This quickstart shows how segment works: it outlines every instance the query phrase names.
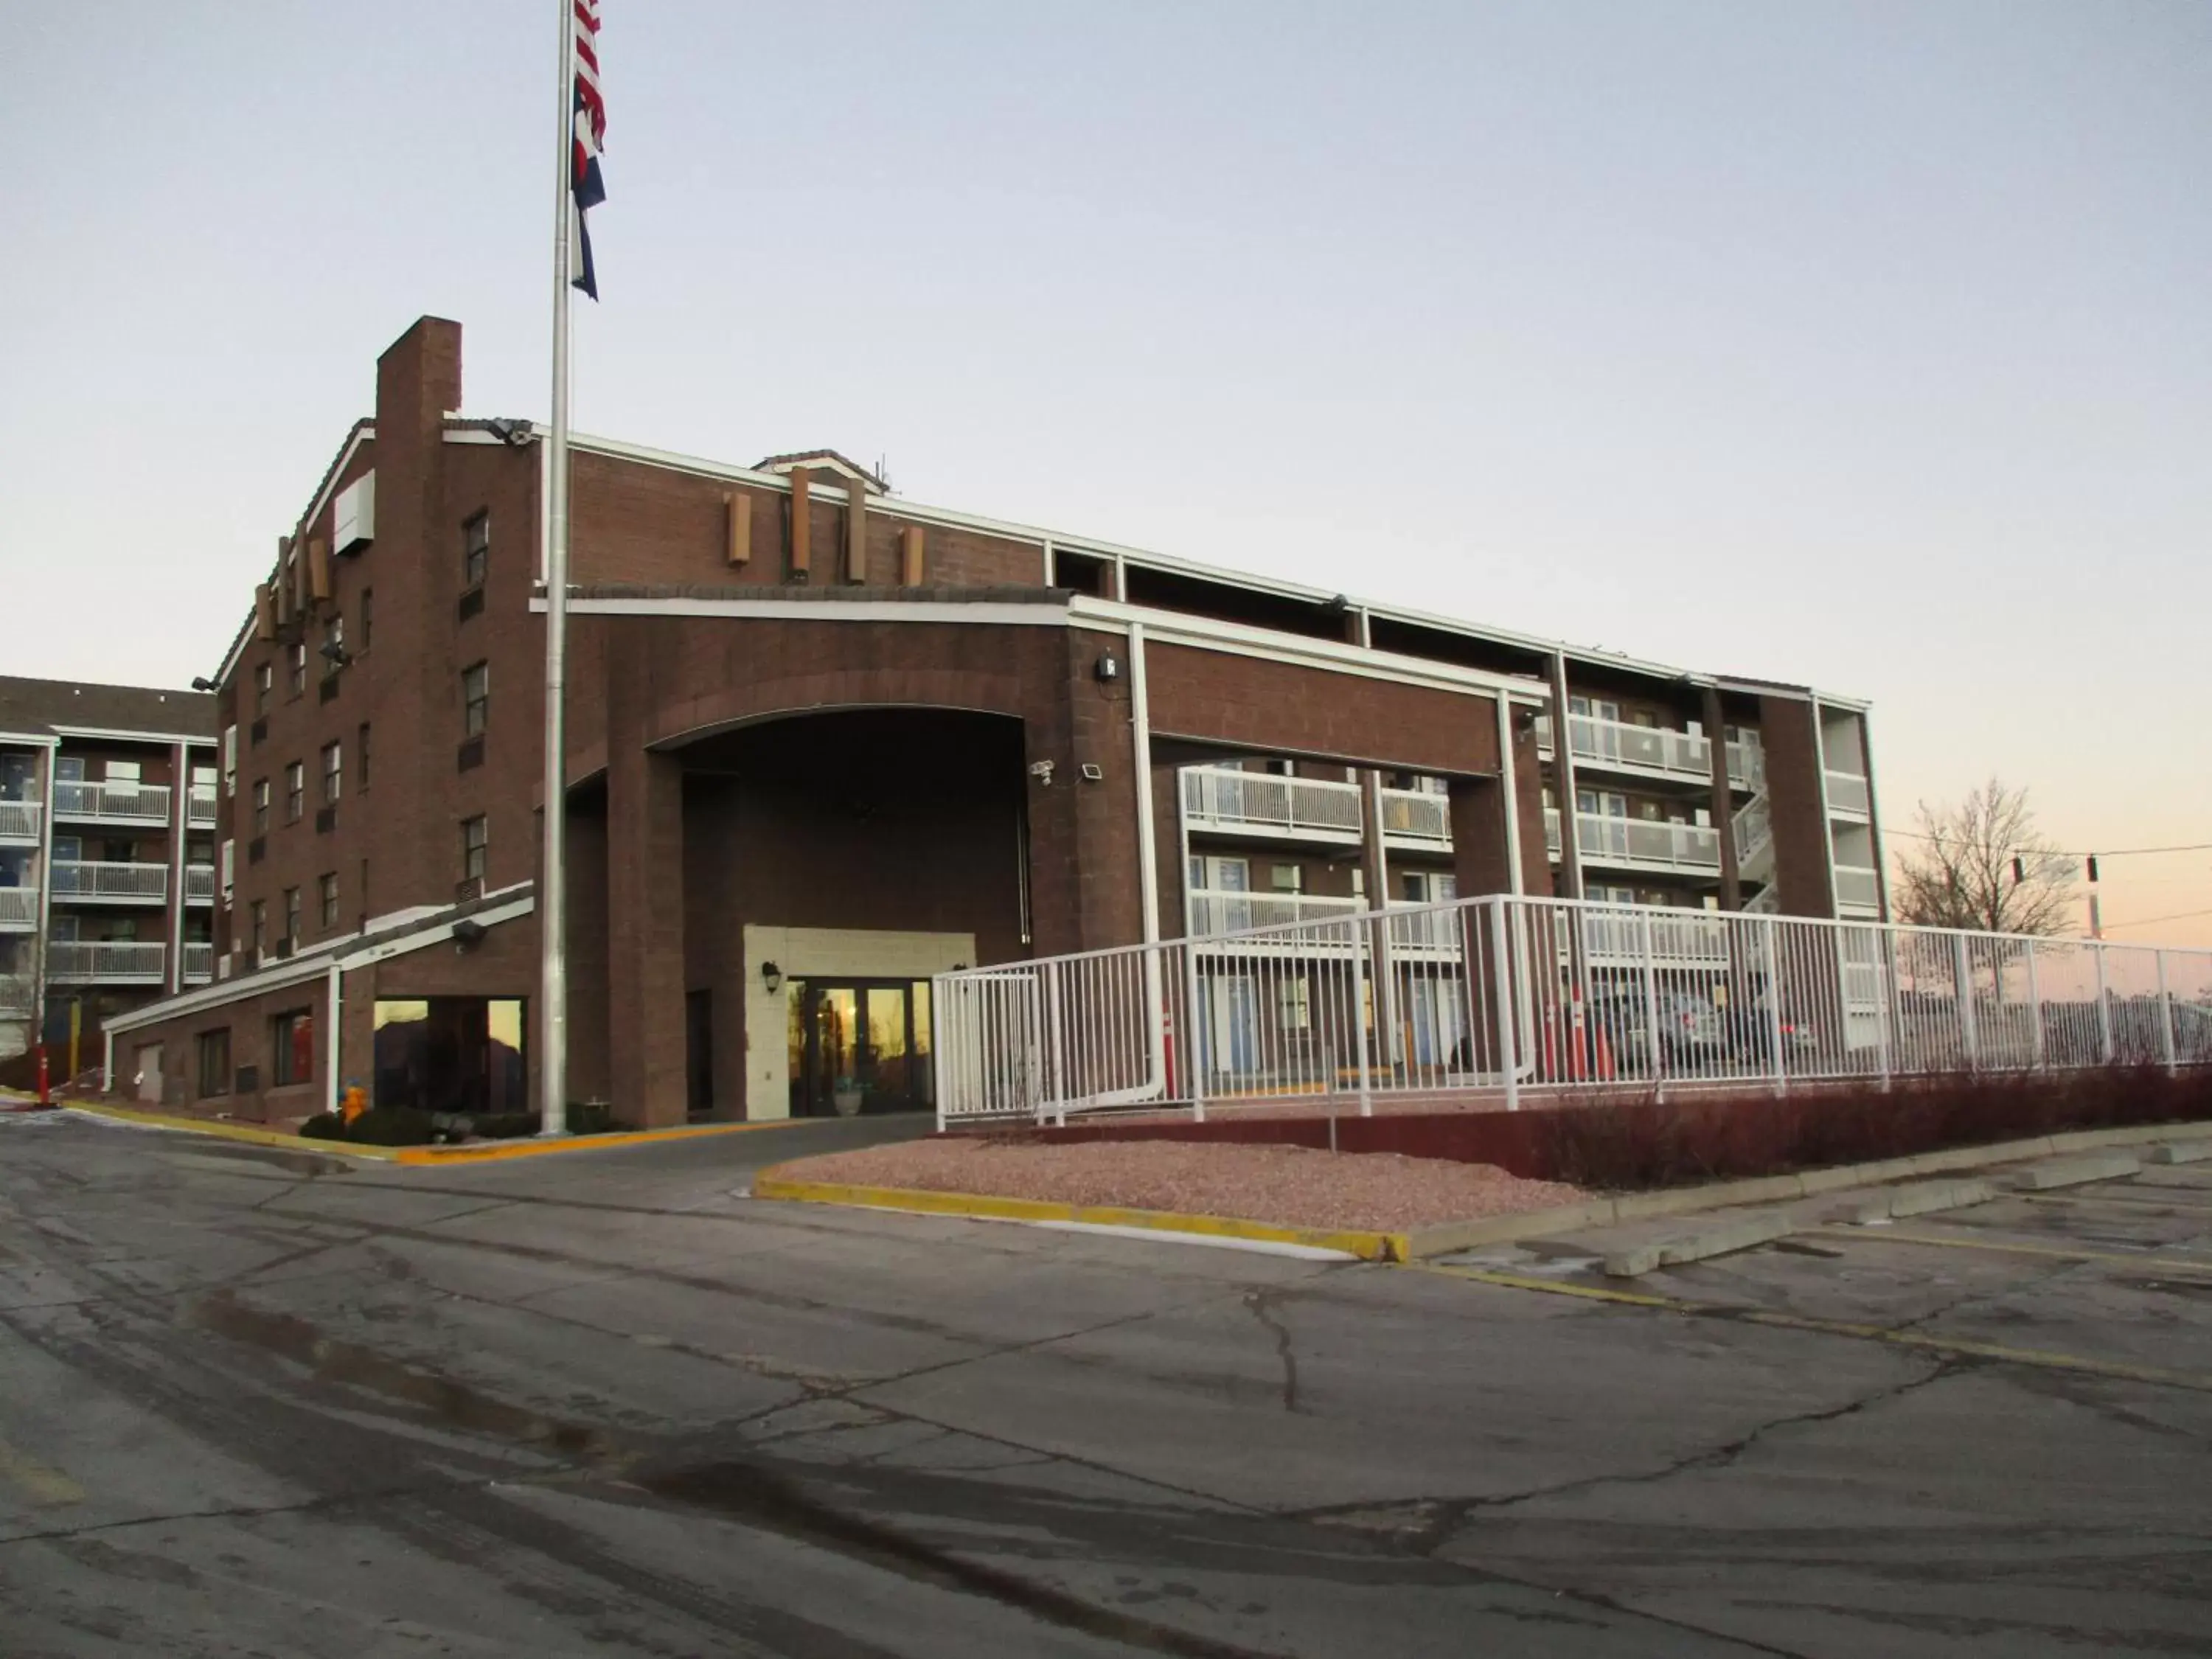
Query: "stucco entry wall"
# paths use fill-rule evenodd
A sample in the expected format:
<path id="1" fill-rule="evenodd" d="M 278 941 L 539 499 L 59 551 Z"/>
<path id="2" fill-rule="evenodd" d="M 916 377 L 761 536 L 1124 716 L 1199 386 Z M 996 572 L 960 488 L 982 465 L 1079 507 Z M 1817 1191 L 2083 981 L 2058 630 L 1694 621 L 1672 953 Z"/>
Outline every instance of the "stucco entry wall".
<path id="1" fill-rule="evenodd" d="M 819 929 L 746 924 L 744 927 L 746 1066 L 745 1115 L 748 1121 L 785 1119 L 790 1115 L 787 988 L 770 994 L 763 982 L 759 966 L 773 960 L 787 981 L 810 978 L 926 979 L 937 973 L 976 963 L 975 936 L 969 933 Z"/>

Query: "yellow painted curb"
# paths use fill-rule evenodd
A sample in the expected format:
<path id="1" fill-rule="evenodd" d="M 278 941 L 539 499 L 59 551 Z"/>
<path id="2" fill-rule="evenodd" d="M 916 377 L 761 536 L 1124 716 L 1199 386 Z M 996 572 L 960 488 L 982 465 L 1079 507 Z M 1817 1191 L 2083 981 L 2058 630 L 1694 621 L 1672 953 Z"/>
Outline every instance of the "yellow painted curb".
<path id="1" fill-rule="evenodd" d="M 874 1208 L 963 1218 L 1109 1225 L 1298 1245 L 1336 1251 L 1369 1261 L 1404 1260 L 1408 1241 L 1405 1234 L 1302 1228 L 1212 1216 L 1025 1200 L 988 1195 L 808 1181 L 779 1176 L 770 1170 L 755 1177 L 751 1191 L 757 1198 Z"/>
<path id="2" fill-rule="evenodd" d="M 702 1125 L 547 1139 L 520 1138 L 514 1140 L 444 1146 L 380 1146 L 301 1136 L 291 1132 L 84 1102 L 68 1102 L 65 1109 L 149 1126 L 289 1149 L 418 1166 L 500 1160 L 787 1127 L 801 1120 Z"/>
<path id="3" fill-rule="evenodd" d="M 549 1139 L 525 1137 L 495 1142 L 443 1146 L 411 1146 L 389 1149 L 397 1162 L 408 1166 L 495 1161 L 549 1154 L 582 1152 L 626 1146 L 786 1127 L 803 1120 L 775 1120 L 768 1121 L 711 1124 Z"/>
<path id="4" fill-rule="evenodd" d="M 91 1115 L 166 1129 L 199 1133 L 222 1139 L 279 1146 L 295 1151 L 319 1152 L 392 1162 L 402 1149 L 358 1146 L 302 1137 L 295 1133 L 228 1122 L 81 1102 L 68 1102 L 65 1109 Z"/>

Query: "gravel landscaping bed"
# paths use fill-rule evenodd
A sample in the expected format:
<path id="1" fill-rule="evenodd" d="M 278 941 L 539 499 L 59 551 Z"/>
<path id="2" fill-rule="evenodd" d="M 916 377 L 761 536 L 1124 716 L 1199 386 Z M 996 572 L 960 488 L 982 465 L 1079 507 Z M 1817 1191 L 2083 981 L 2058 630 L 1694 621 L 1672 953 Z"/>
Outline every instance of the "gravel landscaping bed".
<path id="1" fill-rule="evenodd" d="M 1442 1222 L 1472 1219 L 1574 1203 L 1588 1195 L 1571 1185 L 1517 1178 L 1493 1166 L 1389 1154 L 1342 1154 L 1286 1146 L 1135 1141 L 1048 1145 L 1012 1145 L 962 1137 L 890 1145 L 796 1160 L 767 1173 L 790 1178 L 1209 1215 L 1308 1227 L 1394 1231 Z"/>

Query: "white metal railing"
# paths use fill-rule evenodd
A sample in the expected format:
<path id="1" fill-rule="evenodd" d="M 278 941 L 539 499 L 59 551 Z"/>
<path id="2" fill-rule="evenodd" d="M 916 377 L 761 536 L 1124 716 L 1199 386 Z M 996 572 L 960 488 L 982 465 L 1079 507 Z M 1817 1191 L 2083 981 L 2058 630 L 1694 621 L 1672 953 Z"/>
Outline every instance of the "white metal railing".
<path id="1" fill-rule="evenodd" d="M 16 927 L 35 927 L 39 919 L 40 893 L 36 887 L 0 887 L 0 926 Z"/>
<path id="2" fill-rule="evenodd" d="M 1721 866 L 1717 831 L 1709 827 L 1577 812 L 1577 847 L 1585 863 L 1717 872 Z"/>
<path id="3" fill-rule="evenodd" d="M 1359 787 L 1353 783 L 1202 766 L 1182 769 L 1184 817 L 1190 827 L 1317 836 L 1356 843 L 1361 838 L 1363 818 Z"/>
<path id="4" fill-rule="evenodd" d="M 170 817 L 171 789 L 167 785 L 114 784 L 64 781 L 54 784 L 54 811 L 56 817 L 89 818 L 105 821 L 166 823 Z"/>
<path id="5" fill-rule="evenodd" d="M 1448 848 L 1453 844 L 1448 796 L 1428 792 L 1385 787 L 1378 791 L 1380 813 L 1385 840 L 1430 844 L 1440 848 Z"/>
<path id="6" fill-rule="evenodd" d="M 52 893 L 57 897 L 76 900 L 94 899 L 112 901 L 159 902 L 167 898 L 168 870 L 166 865 L 151 863 L 55 860 L 52 866 Z"/>
<path id="7" fill-rule="evenodd" d="M 1601 717 L 1571 714 L 1568 720 L 1573 757 L 1577 763 L 1663 774 L 1671 777 L 1710 780 L 1711 766 L 1711 740 L 1706 735 L 1664 727 L 1642 726 Z M 1539 715 L 1535 726 L 1539 752 L 1552 749 L 1553 727 L 1550 715 Z"/>
<path id="8" fill-rule="evenodd" d="M 70 942 L 55 941 L 48 943 L 47 977 L 53 981 L 161 981 L 166 971 L 166 946 L 162 943 L 128 941 Z"/>
<path id="9" fill-rule="evenodd" d="M 1834 866 L 1835 898 L 1839 908 L 1862 909 L 1878 913 L 1881 901 L 1879 874 L 1874 868 L 1839 865 Z"/>
<path id="10" fill-rule="evenodd" d="M 17 840 L 37 840 L 40 836 L 42 807 L 40 802 L 0 799 L 0 838 Z"/>
<path id="11" fill-rule="evenodd" d="M 1365 907 L 1363 899 L 1276 892 L 1244 892 L 1194 888 L 1189 894 L 1189 926 L 1196 934 L 1230 933 L 1336 917 L 1358 913 Z"/>
<path id="12" fill-rule="evenodd" d="M 181 974 L 183 981 L 187 983 L 210 981 L 214 974 L 214 946 L 212 943 L 187 941 L 182 945 Z"/>
<path id="13" fill-rule="evenodd" d="M 189 864 L 185 866 L 185 896 L 187 902 L 212 902 L 216 893 L 216 872 L 213 865 Z"/>
<path id="14" fill-rule="evenodd" d="M 218 815 L 217 792 L 213 785 L 195 785 L 191 787 L 187 805 L 187 823 L 193 827 L 211 826 L 216 823 Z"/>
<path id="15" fill-rule="evenodd" d="M 1732 815 L 1731 821 L 1740 874 L 1749 879 L 1759 879 L 1770 865 L 1772 848 L 1771 807 L 1765 795 L 1760 792 Z"/>
<path id="16" fill-rule="evenodd" d="M 1732 787 L 1754 792 L 1763 789 L 1765 778 L 1763 744 L 1750 739 L 1734 739 L 1727 741 L 1725 747 L 1729 778 Z"/>
<path id="17" fill-rule="evenodd" d="M 1644 1091 L 1704 1085 L 1780 1092 L 1800 1082 L 2134 1065 L 2212 1066 L 2212 951 L 1778 917 L 1498 896 L 1294 921 L 1287 925 L 950 973 L 935 979 L 937 1095 L 940 1121 L 1131 1109 L 1204 1111 L 1265 1104 L 1371 1111 L 1378 1100 L 1480 1096 L 1514 1108 L 1526 1094 L 1621 1086 Z"/>
<path id="18" fill-rule="evenodd" d="M 1830 812 L 1866 817 L 1871 812 L 1871 799 L 1869 781 L 1863 775 L 1831 769 L 1826 772 L 1826 787 L 1828 806 Z"/>
<path id="19" fill-rule="evenodd" d="M 35 982 L 29 975 L 0 975 L 0 1017 L 24 1017 L 35 1012 Z"/>

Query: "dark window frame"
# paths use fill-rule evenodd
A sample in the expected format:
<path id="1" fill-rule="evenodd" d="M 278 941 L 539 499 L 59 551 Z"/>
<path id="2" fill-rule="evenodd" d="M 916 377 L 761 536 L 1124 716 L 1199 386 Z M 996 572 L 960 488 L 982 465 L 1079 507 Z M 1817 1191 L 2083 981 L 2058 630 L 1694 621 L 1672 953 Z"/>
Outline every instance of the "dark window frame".
<path id="1" fill-rule="evenodd" d="M 489 684 L 489 659 L 480 659 L 461 670 L 461 691 L 464 711 L 464 738 L 484 736 L 488 727 Z M 476 677 L 476 685 L 471 686 L 471 678 Z"/>
<path id="2" fill-rule="evenodd" d="M 461 821 L 459 827 L 461 847 L 461 880 L 483 881 L 488 870 L 489 815 L 478 814 Z"/>
<path id="3" fill-rule="evenodd" d="M 197 1097 L 202 1098 L 222 1097 L 230 1094 L 233 1080 L 229 1026 L 197 1033 L 195 1042 L 197 1073 Z M 210 1073 L 210 1060 L 217 1061 Z"/>
<path id="4" fill-rule="evenodd" d="M 462 526 L 462 587 L 464 591 L 482 589 L 487 578 L 489 543 L 489 511 L 487 507 L 471 515 Z"/>

